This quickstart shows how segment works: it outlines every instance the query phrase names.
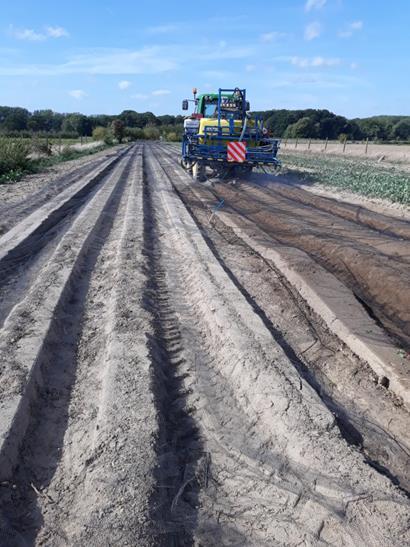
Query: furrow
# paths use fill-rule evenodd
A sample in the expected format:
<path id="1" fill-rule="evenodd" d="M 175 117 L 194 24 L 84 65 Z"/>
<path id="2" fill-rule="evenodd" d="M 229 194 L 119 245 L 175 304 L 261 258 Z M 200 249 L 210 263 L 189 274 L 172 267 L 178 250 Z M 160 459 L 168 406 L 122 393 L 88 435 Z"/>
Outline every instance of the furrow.
<path id="1" fill-rule="evenodd" d="M 149 160 L 163 206 L 161 235 L 168 259 L 167 274 L 180 289 L 173 289 L 173 301 L 184 321 L 180 328 L 184 350 L 192 356 L 183 367 L 187 368 L 186 386 L 193 390 L 189 398 L 205 453 L 209 454 L 208 488 L 197 478 L 203 476 L 198 470 L 194 497 L 199 495 L 200 505 L 192 514 L 198 522 L 194 539 L 200 542 L 248 541 L 252 544 L 296 543 L 304 538 L 314 542 L 318 533 L 337 542 L 342 538 L 346 545 L 367 544 L 367 533 L 378 510 L 367 495 L 395 507 L 389 518 L 398 519 L 392 526 L 400 529 L 406 518 L 406 500 L 390 482 L 364 463 L 359 452 L 349 447 L 341 437 L 334 419 L 318 396 L 300 375 L 259 317 L 228 277 L 206 244 L 191 217 L 173 192 L 167 172 L 162 170 L 157 159 L 151 154 Z M 380 526 L 372 528 L 372 540 L 384 545 L 389 541 L 400 544 L 399 536 L 387 538 Z M 361 491 L 366 491 L 366 501 L 357 498 L 359 482 Z M 183 500 L 189 505 L 189 494 Z M 263 528 L 264 534 L 259 533 L 259 525 Z"/>
<path id="2" fill-rule="evenodd" d="M 0 338 L 1 372 L 4 380 L 1 385 L 0 396 L 2 410 L 6 417 L 0 425 L 0 458 L 1 480 L 7 480 L 10 476 L 15 464 L 19 446 L 25 434 L 30 418 L 30 408 L 37 395 L 38 386 L 42 384 L 44 372 L 53 364 L 47 349 L 48 336 L 53 339 L 55 330 L 67 317 L 64 312 L 65 307 L 75 295 L 76 280 L 88 261 L 93 261 L 94 251 L 103 237 L 102 227 L 107 225 L 107 211 L 114 210 L 125 184 L 126 177 L 124 171 L 131 160 L 125 156 L 120 161 L 101 189 L 84 207 L 58 245 L 52 258 L 42 271 L 20 303 L 13 308 L 6 320 Z"/>

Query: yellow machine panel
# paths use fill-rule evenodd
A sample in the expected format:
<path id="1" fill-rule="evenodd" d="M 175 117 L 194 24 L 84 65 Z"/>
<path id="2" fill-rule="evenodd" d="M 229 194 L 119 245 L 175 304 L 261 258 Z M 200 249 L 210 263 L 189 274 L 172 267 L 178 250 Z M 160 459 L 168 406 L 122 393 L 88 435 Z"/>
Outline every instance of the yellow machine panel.
<path id="1" fill-rule="evenodd" d="M 205 131 L 205 127 L 210 128 L 215 127 L 215 133 L 217 130 L 218 124 L 218 120 L 215 118 L 201 118 L 199 128 L 199 134 L 204 135 Z M 234 134 L 240 136 L 243 128 L 242 120 L 234 120 Z M 229 120 L 221 120 L 220 123 L 222 128 L 222 132 L 224 132 L 224 128 L 226 128 L 226 133 L 229 134 Z M 214 144 L 211 135 L 211 133 L 208 129 L 208 135 L 207 144 Z M 227 144 L 231 140 L 227 134 L 227 139 L 222 141 L 223 144 Z M 205 138 L 201 137 L 198 139 L 201 144 L 205 143 Z M 253 124 L 251 120 L 248 124 L 248 128 L 253 127 Z M 221 140 L 217 143 L 221 144 Z M 215 140 L 215 144 L 218 142 Z"/>

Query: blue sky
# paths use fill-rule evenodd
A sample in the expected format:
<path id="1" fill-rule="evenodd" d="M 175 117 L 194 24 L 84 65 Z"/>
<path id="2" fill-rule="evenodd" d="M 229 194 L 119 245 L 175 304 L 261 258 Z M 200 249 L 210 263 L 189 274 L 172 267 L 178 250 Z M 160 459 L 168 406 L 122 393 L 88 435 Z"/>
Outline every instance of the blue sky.
<path id="1" fill-rule="evenodd" d="M 119 0 L 83 0 L 53 1 L 3 0 L 0 12 L 0 105 L 24 106 L 29 109 L 51 108 L 55 111 L 116 114 L 125 109 L 158 113 L 181 113 L 181 99 L 189 97 L 194 85 L 201 91 L 215 90 L 219 87 L 246 87 L 252 109 L 287 108 L 325 108 L 349 117 L 383 114 L 410 114 L 410 0 L 263 0 L 250 0 L 191 2 Z"/>

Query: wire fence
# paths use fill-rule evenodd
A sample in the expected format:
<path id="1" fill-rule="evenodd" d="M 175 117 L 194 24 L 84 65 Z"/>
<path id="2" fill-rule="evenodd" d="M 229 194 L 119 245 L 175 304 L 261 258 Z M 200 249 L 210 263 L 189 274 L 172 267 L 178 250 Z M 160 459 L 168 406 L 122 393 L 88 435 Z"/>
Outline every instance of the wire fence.
<path id="1" fill-rule="evenodd" d="M 368 139 L 361 141 L 356 141 L 344 139 L 342 140 L 331 140 L 327 139 L 323 140 L 313 139 L 289 139 L 283 138 L 281 141 L 281 152 L 290 152 L 298 151 L 325 154 L 348 155 L 390 160 L 406 162 L 410 162 L 410 144 L 384 143 L 376 143 Z"/>

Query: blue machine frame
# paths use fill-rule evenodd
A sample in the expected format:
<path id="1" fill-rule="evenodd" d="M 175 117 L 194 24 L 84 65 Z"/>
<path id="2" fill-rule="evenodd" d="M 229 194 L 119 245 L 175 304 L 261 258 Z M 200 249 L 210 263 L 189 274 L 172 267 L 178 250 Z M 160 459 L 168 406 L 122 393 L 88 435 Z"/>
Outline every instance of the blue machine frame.
<path id="1" fill-rule="evenodd" d="M 263 120 L 257 116 L 252 116 L 252 127 L 248 128 L 246 123 L 245 131 L 240 135 L 235 130 L 234 119 L 241 119 L 245 125 L 247 119 L 246 108 L 246 90 L 219 88 L 218 93 L 217 113 L 218 117 L 218 125 L 206 127 L 203 134 L 196 134 L 185 131 L 182 142 L 182 161 L 194 163 L 199 161 L 206 165 L 211 165 L 215 162 L 227 162 L 227 146 L 225 141 L 243 141 L 247 143 L 260 143 L 246 148 L 246 162 L 236 164 L 249 166 L 266 165 L 278 168 L 282 164 L 276 157 L 280 144 L 280 140 L 267 137 L 263 130 Z M 230 124 L 221 126 L 222 114 L 222 100 L 227 93 L 233 94 L 239 91 L 242 96 L 242 113 L 240 118 L 232 116 L 225 118 Z M 229 162 L 229 165 L 235 164 L 235 162 Z M 211 139 L 213 144 L 208 144 Z M 203 142 L 199 142 L 200 138 Z"/>

